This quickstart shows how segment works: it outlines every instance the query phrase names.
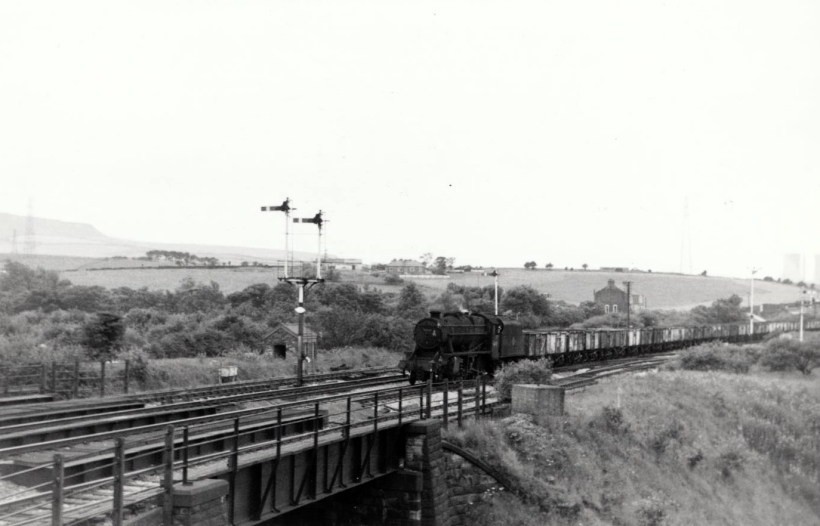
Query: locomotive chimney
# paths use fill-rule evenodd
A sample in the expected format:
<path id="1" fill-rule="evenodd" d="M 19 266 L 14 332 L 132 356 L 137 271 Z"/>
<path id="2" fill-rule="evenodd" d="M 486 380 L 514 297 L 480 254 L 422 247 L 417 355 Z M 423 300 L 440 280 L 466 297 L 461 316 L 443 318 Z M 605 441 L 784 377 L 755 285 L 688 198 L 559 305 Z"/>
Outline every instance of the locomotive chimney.
<path id="1" fill-rule="evenodd" d="M 431 310 L 430 313 L 430 318 L 437 319 L 441 318 L 441 311 L 437 310 Z"/>

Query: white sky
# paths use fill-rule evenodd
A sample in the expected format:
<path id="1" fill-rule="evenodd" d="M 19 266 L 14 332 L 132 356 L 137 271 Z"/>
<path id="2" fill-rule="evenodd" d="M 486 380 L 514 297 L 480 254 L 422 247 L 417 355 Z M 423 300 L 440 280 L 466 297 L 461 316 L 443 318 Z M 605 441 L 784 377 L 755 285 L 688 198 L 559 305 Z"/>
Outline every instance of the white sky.
<path id="1" fill-rule="evenodd" d="M 282 216 L 258 210 L 290 197 L 302 216 L 326 211 L 329 252 L 374 262 L 426 253 L 456 257 L 456 264 L 519 266 L 529 260 L 564 267 L 629 265 L 656 270 L 680 271 L 684 200 L 688 196 L 692 271 L 745 277 L 753 265 L 780 276 L 784 252 L 820 253 L 820 208 L 820 2 L 718 1 L 398 1 L 44 2 L 0 2 L 0 212 L 26 215 L 30 196 L 36 216 L 90 223 L 109 236 L 141 240 L 282 248 Z M 295 248 L 313 250 L 316 230 L 307 225 Z"/>

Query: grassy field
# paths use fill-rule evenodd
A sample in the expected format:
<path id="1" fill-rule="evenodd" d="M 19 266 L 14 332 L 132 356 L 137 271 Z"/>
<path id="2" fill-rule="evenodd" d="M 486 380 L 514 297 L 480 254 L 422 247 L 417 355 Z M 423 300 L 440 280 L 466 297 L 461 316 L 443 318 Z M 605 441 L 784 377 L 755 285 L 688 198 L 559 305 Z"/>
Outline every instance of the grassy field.
<path id="1" fill-rule="evenodd" d="M 657 273 L 629 273 L 577 270 L 573 271 L 540 269 L 531 271 L 520 268 L 500 269 L 499 285 L 506 289 L 520 285 L 529 285 L 554 299 L 575 303 L 592 300 L 594 291 L 605 287 L 609 279 L 613 279 L 621 289 L 625 280 L 633 281 L 632 293 L 644 295 L 649 309 L 687 309 L 736 294 L 748 301 L 749 281 L 744 279 Z M 33 267 L 41 266 L 46 269 L 60 271 L 61 277 L 79 285 L 97 285 L 109 288 L 123 287 L 174 290 L 185 277 L 204 283 L 217 282 L 225 293 L 235 292 L 257 283 L 276 284 L 277 276 L 275 269 L 255 268 L 189 268 L 155 269 L 158 263 L 128 260 L 55 256 L 31 256 L 6 254 L 3 258 L 18 261 Z M 421 279 L 405 278 L 405 282 L 413 280 L 430 299 L 434 298 L 451 283 L 469 286 L 492 286 L 494 279 L 479 272 L 450 275 L 448 279 Z M 796 286 L 758 280 L 755 284 L 755 303 L 790 303 L 798 300 L 799 290 Z M 341 271 L 342 281 L 375 287 L 385 292 L 398 292 L 404 285 L 388 285 L 384 283 L 384 273 Z M 91 268 L 104 268 L 109 270 L 96 271 Z"/>
<path id="2" fill-rule="evenodd" d="M 678 371 L 639 374 L 611 378 L 581 392 L 571 392 L 566 399 L 567 416 L 538 424 L 526 415 L 517 415 L 501 420 L 481 422 L 465 429 L 446 432 L 444 438 L 469 449 L 513 479 L 524 499 L 505 493 L 493 497 L 492 505 L 476 507 L 471 523 L 479 525 L 637 525 L 641 526 L 706 525 L 820 525 L 820 496 L 816 490 L 820 477 L 820 438 L 815 430 L 820 418 L 820 383 L 817 378 L 791 374 L 757 374 L 752 376 Z"/>
<path id="3" fill-rule="evenodd" d="M 592 300 L 594 290 L 605 287 L 609 279 L 614 279 L 619 287 L 624 280 L 633 281 L 632 292 L 646 296 L 650 309 L 687 309 L 700 304 L 709 304 L 714 300 L 736 294 L 744 298 L 748 297 L 749 281 L 740 279 L 653 273 L 616 273 L 592 271 L 529 271 L 522 269 L 502 269 L 499 284 L 506 289 L 520 285 L 529 285 L 555 299 L 575 303 Z M 203 283 L 217 282 L 226 294 L 257 283 L 276 284 L 276 270 L 250 267 L 237 269 L 194 269 L 190 268 L 172 269 L 131 269 L 99 271 L 83 270 L 61 272 L 61 276 L 78 285 L 99 285 L 110 288 L 125 286 L 133 288 L 165 289 L 173 290 L 186 276 Z M 451 283 L 472 286 L 492 286 L 493 278 L 475 272 L 451 275 L 449 279 L 413 279 L 429 298 L 439 294 Z M 756 281 L 755 286 L 755 303 L 786 303 L 798 300 L 799 290 L 796 286 L 770 282 Z M 376 277 L 360 272 L 341 272 L 343 281 L 376 287 L 386 292 L 398 292 L 403 285 L 386 285 L 382 276 Z"/>
<path id="4" fill-rule="evenodd" d="M 594 291 L 605 287 L 609 279 L 615 280 L 616 286 L 625 289 L 622 283 L 627 280 L 632 281 L 632 292 L 646 296 L 649 309 L 687 309 L 735 294 L 747 299 L 750 285 L 748 280 L 718 277 L 710 277 L 657 273 L 629 273 L 596 271 L 530 270 L 509 268 L 500 270 L 499 286 L 509 288 L 519 285 L 529 285 L 541 292 L 550 294 L 553 299 L 576 303 L 592 301 Z M 787 303 L 799 300 L 799 289 L 795 286 L 757 280 L 755 284 L 755 303 Z M 416 280 L 426 290 L 444 290 L 449 282 L 470 286 L 492 286 L 493 278 L 489 276 L 482 276 L 480 272 L 451 275 L 449 280 Z"/>

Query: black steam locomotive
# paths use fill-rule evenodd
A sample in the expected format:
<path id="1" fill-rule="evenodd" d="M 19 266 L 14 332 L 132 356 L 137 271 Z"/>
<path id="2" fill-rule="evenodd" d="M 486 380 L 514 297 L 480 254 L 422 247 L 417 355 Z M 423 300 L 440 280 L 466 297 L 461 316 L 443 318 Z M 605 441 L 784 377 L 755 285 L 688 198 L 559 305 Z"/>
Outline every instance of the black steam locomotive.
<path id="1" fill-rule="evenodd" d="M 514 320 L 499 316 L 458 312 L 449 312 L 443 313 L 434 310 L 428 318 L 423 319 L 416 324 L 414 331 L 415 348 L 413 352 L 406 355 L 399 365 L 401 369 L 410 373 L 410 383 L 414 384 L 417 380 L 468 377 L 483 373 L 492 373 L 497 363 L 507 359 L 524 357 L 524 339 L 522 325 Z"/>

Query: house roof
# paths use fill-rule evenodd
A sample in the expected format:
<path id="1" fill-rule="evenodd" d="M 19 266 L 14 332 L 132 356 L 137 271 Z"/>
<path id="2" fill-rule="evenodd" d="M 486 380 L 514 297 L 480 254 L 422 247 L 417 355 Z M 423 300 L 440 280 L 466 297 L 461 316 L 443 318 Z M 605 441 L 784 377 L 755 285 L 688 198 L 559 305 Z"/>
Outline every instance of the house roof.
<path id="1" fill-rule="evenodd" d="M 402 259 L 398 260 L 394 260 L 390 262 L 387 266 L 416 266 L 421 267 L 424 265 L 418 261 L 412 260 L 405 260 Z"/>
<path id="2" fill-rule="evenodd" d="M 298 338 L 298 324 L 294 323 L 280 323 L 279 325 L 269 332 L 263 337 L 263 340 L 268 340 L 274 338 L 278 333 L 289 338 Z M 318 337 L 317 333 L 305 326 L 303 337 L 314 340 Z"/>

